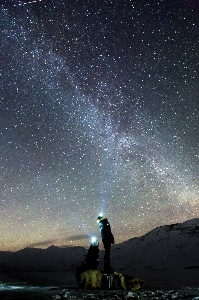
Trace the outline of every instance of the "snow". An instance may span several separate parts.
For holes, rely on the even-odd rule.
[[[150,285],[160,285],[173,288],[185,285],[199,286],[199,253],[198,249],[199,243],[199,218],[197,218],[183,223],[158,227],[147,234],[139,238],[135,238],[120,244],[112,246],[112,267],[116,270],[145,280]]]

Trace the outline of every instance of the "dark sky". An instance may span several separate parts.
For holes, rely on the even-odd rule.
[[[0,250],[16,250],[26,247],[47,247],[53,244],[58,246],[69,245],[89,246],[91,235],[96,235],[100,241],[98,224],[96,220],[99,213],[103,212],[111,224],[116,243],[141,235],[158,226],[185,221],[199,216],[199,17],[199,2],[195,0],[94,0],[43,0],[33,1],[3,0],[1,6],[1,46],[3,62],[1,98],[1,122],[0,227]]]

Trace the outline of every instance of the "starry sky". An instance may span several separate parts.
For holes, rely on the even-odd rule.
[[[40,0],[32,1],[4,0],[1,4],[1,21],[2,83],[0,112],[1,116],[0,125],[1,136],[0,145],[0,250],[16,251],[26,247],[46,248],[51,245],[60,246],[89,246],[91,236],[95,235],[100,241],[99,226],[96,221],[100,211],[109,219],[116,244],[144,234],[158,226],[180,222],[199,217],[199,17],[199,2],[195,0]]]

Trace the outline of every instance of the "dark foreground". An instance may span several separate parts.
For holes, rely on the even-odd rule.
[[[57,299],[84,300],[88,299],[107,300],[116,300],[151,299],[190,299],[194,300],[199,299],[199,288],[185,288],[181,290],[162,290],[160,289],[136,291],[136,292],[117,290],[80,290],[73,288],[69,288],[61,289],[57,287],[36,287],[31,289],[26,288],[20,289],[16,289],[0,291],[0,299],[11,300],[13,299],[17,300],[21,300],[25,299],[30,300],[36,299],[43,300],[52,299]]]
[[[85,300],[89,299],[106,300],[125,300],[140,299],[138,300],[147,299],[190,299],[199,300],[199,285],[196,287],[184,287],[173,289],[169,289],[161,286],[151,287],[149,286],[144,290],[133,291],[135,292],[120,290],[78,290],[73,274],[69,275],[66,282],[66,277],[59,273],[54,274],[34,273],[30,274],[24,273],[14,274],[10,277],[4,275],[0,276],[0,299],[10,300],[14,299],[17,300],[21,300],[25,299],[30,300],[37,299],[41,300],[48,299],[56,299]]]

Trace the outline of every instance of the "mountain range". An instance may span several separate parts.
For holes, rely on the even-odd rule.
[[[112,267],[122,273],[126,273],[136,277],[144,279],[147,282],[152,285],[158,285],[175,287],[176,286],[199,286],[199,217],[185,222],[158,227],[141,237],[135,238],[114,246],[112,249]]]
[[[156,286],[172,287],[183,286],[195,286],[199,287],[199,217],[185,222],[162,226],[156,228],[141,237],[136,237],[119,244],[116,244],[111,247],[111,267],[117,271],[126,274],[145,280],[149,285]],[[10,252],[0,251],[0,273],[17,272],[75,272],[77,267],[80,265],[87,253],[87,249],[80,247],[67,247],[63,248],[52,246],[46,249],[27,248],[14,252]],[[100,262],[99,269],[103,269],[103,251],[100,251]]]

